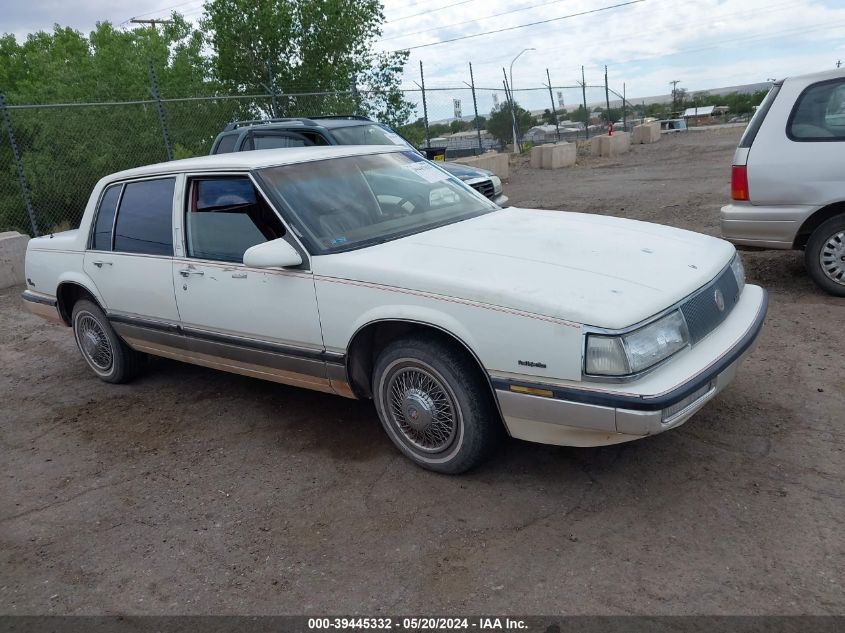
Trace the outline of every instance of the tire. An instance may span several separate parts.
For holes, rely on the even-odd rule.
[[[845,214],[841,214],[829,219],[816,228],[810,236],[805,249],[805,264],[810,276],[817,285],[828,293],[837,296],[845,296]]]
[[[481,463],[494,447],[504,432],[487,383],[467,353],[434,337],[410,337],[396,340],[387,346],[376,360],[373,375],[373,397],[381,423],[390,439],[403,454],[421,467],[444,474],[460,474]]]
[[[145,355],[131,349],[114,331],[102,310],[93,302],[82,299],[74,304],[72,312],[72,326],[76,343],[84,360],[99,378],[108,383],[123,383],[131,380],[138,375],[145,361]]]

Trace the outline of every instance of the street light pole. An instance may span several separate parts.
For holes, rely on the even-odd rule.
[[[517,130],[515,106],[515,101],[513,96],[514,92],[513,73],[513,66],[516,60],[523,54],[528,51],[532,51],[537,49],[533,48],[524,48],[520,53],[516,55],[510,64],[509,73],[509,89],[512,96],[511,101],[512,117],[514,122],[512,130],[513,134],[513,150],[515,154],[517,151]]]

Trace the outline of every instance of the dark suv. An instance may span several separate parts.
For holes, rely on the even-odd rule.
[[[318,116],[307,118],[280,118],[232,122],[216,138],[211,149],[211,154],[264,149],[271,149],[317,145],[395,145],[406,146],[418,152],[417,148],[389,127],[363,116],[346,115],[342,116]],[[501,180],[489,171],[464,165],[437,161],[439,166],[475,189],[500,206],[504,206],[509,199],[503,195]]]

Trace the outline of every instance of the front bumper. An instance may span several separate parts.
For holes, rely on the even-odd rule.
[[[499,195],[495,197],[492,201],[496,204],[501,207],[506,207],[508,203],[509,198],[503,194],[499,194]]]
[[[790,206],[760,206],[745,202],[737,202],[722,206],[720,214],[720,224],[722,237],[736,245],[774,249],[792,249],[797,233],[804,222],[818,207],[804,205]]]
[[[595,446],[615,444],[657,434],[684,423],[733,380],[740,363],[752,349],[761,330],[767,309],[767,291],[755,286],[746,286],[739,303],[725,321],[701,343],[639,381],[619,384],[592,383],[585,387],[583,383],[537,384],[514,379],[492,378],[497,398],[509,433],[516,438],[548,444],[575,446]]]

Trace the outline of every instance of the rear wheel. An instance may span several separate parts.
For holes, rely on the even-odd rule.
[[[144,355],[131,349],[115,333],[102,310],[90,300],[79,300],[74,304],[72,312],[72,325],[77,345],[84,360],[99,378],[109,383],[121,383],[129,381],[139,373],[145,359]]]
[[[374,400],[381,423],[390,438],[400,451],[421,467],[447,474],[462,473],[480,463],[491,451],[502,430],[490,392],[478,369],[466,353],[436,339],[415,337],[395,340],[378,357],[373,376]]]
[[[817,285],[829,293],[838,296],[845,296],[845,215],[838,215],[822,223],[811,235],[807,243],[805,251],[805,263],[811,277]]]

